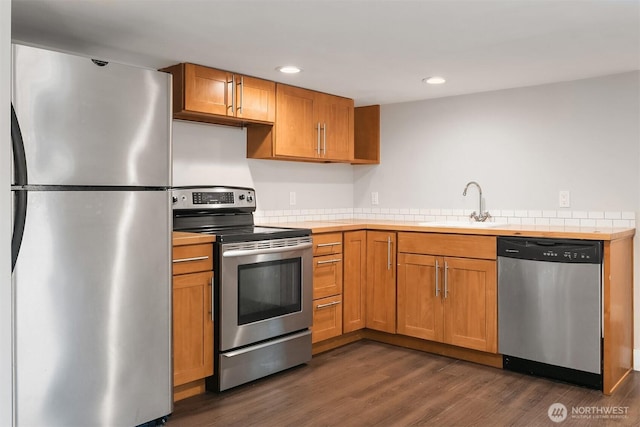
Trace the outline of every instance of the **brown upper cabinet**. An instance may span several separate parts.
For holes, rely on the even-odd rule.
[[[174,118],[187,120],[229,125],[242,126],[253,123],[273,123],[275,119],[275,82],[269,81],[193,64],[187,63],[182,63],[161,70],[173,74],[173,104]]]
[[[247,150],[247,157],[251,158],[335,162],[349,162],[353,161],[354,145],[354,104],[352,99],[322,93],[277,83],[276,92],[276,124],[272,127],[259,127],[247,130],[248,145]]]
[[[354,112],[354,155],[353,164],[380,164],[380,105],[372,105],[370,106],[355,107]]]
[[[247,127],[247,158],[323,162],[340,162],[356,164],[380,164],[380,105],[354,108],[354,100],[347,98],[318,92],[190,63],[181,63],[160,70],[173,75],[173,117],[178,119],[226,125]]]

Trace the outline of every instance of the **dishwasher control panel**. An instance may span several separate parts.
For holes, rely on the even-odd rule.
[[[499,238],[497,255],[510,258],[524,259],[553,262],[599,264],[602,260],[602,242],[598,241],[575,240],[569,239],[503,238]]]

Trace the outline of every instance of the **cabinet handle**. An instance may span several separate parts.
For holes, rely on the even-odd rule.
[[[319,309],[328,307],[336,305],[341,303],[341,301],[335,301],[328,303],[324,304],[320,304],[316,305],[316,309]]]
[[[240,81],[238,84],[240,87],[240,95],[237,110],[238,114],[241,114],[243,111],[244,91],[244,76],[241,76]]]
[[[329,260],[318,261],[315,263],[319,265],[323,264],[327,264],[336,263],[343,261],[340,259],[333,259]]]
[[[317,154],[320,155],[320,146],[321,142],[320,129],[320,124],[318,121],[317,126]]]
[[[231,110],[232,114],[234,114],[236,99],[236,92],[235,88],[233,84],[235,81],[235,75],[232,75],[232,86],[231,84],[232,90],[232,103]]]
[[[205,260],[209,258],[209,256],[198,256],[200,257],[195,257],[178,259],[174,259],[173,262],[174,263],[180,263],[185,262],[198,261]]]
[[[326,140],[327,128],[326,123],[323,123],[323,128],[322,126],[323,132],[323,151],[325,158],[326,156]]]
[[[316,247],[321,248],[319,247],[324,247],[340,245],[343,244],[340,242],[330,242],[332,243],[327,243],[317,244]]]
[[[448,296],[448,265],[447,261],[445,261],[444,274],[444,298],[446,299]]]
[[[438,297],[440,292],[439,283],[439,264],[437,259],[435,262],[435,297]]]
[[[212,321],[215,321],[213,313],[214,301],[213,282],[214,280],[213,275],[210,280],[211,288],[211,304],[210,308],[209,313],[211,317]]]
[[[390,236],[388,236],[387,241],[387,259],[388,257],[387,264],[387,270],[391,270],[391,240]]]

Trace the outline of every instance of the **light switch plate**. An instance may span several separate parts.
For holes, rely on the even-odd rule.
[[[292,206],[296,205],[296,192],[290,192],[290,205]]]
[[[378,192],[371,192],[371,204],[374,205],[379,205],[379,199]]]

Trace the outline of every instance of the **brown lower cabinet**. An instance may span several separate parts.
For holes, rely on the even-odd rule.
[[[174,401],[204,391],[204,378],[213,374],[213,332],[212,309],[213,248],[211,243],[193,245],[175,246],[173,250],[173,361],[174,383]]]
[[[470,259],[417,254],[399,253],[398,258],[397,302],[398,318],[397,332],[404,335],[436,341],[467,348],[493,353],[497,353],[497,285],[496,262],[490,260]]]
[[[342,303],[343,281],[343,237],[342,232],[333,233],[313,234],[313,311],[312,342],[314,343],[338,336],[342,334]]]
[[[383,231],[367,231],[367,255],[366,294],[366,328],[391,333],[396,333],[396,233]]]
[[[367,260],[367,232],[363,230],[344,232],[343,237],[343,257],[344,261],[343,284],[343,333],[347,333],[365,328],[366,324],[366,282]]]

